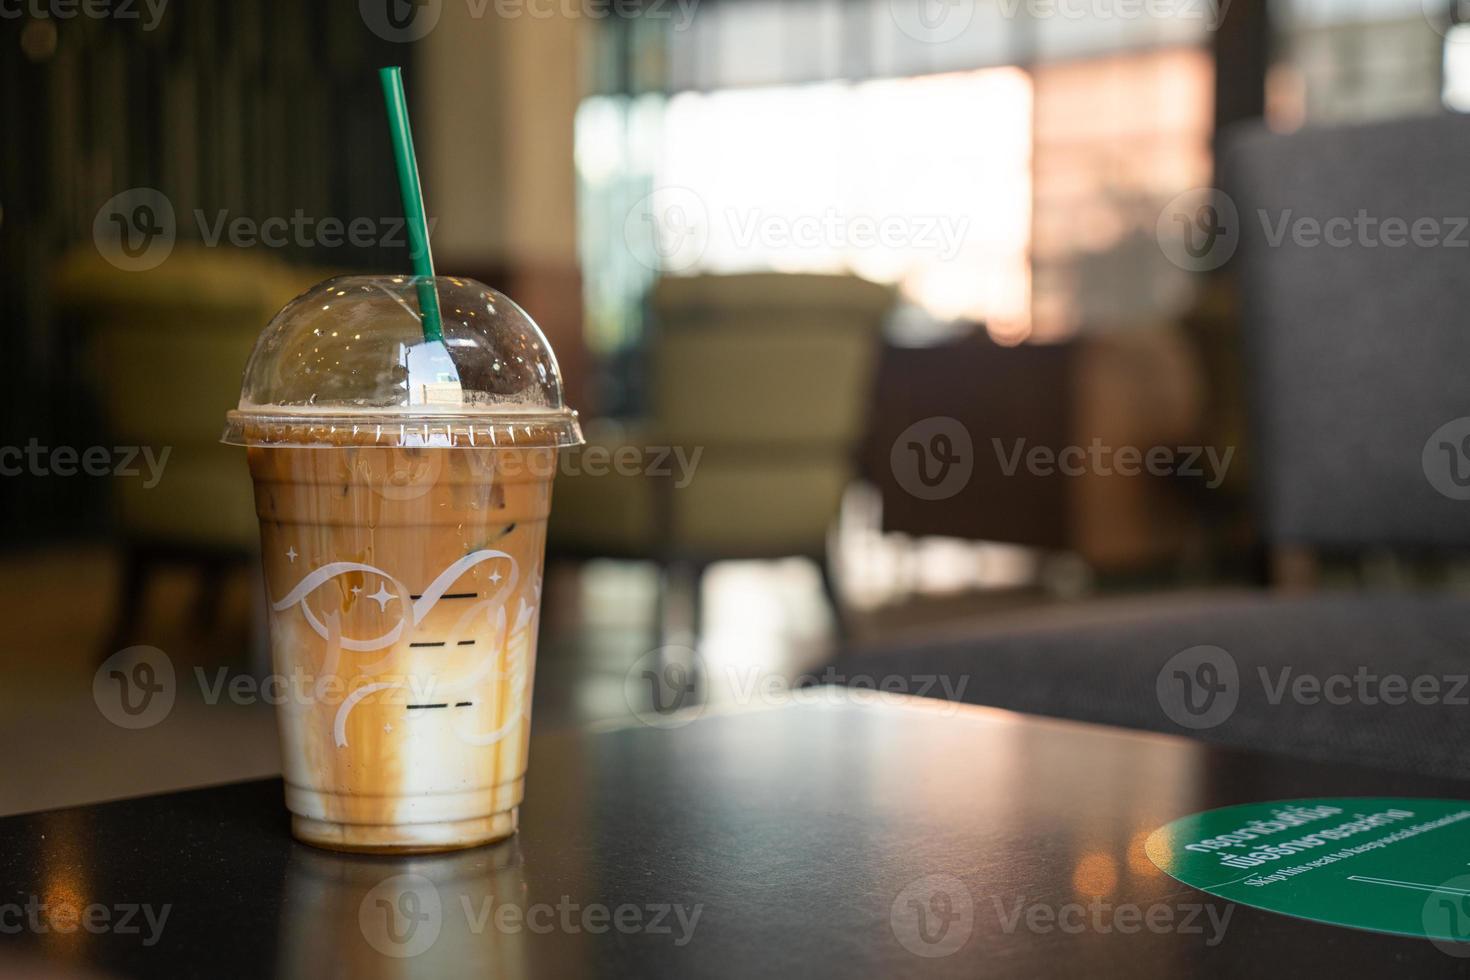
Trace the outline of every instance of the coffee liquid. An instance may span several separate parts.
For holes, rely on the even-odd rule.
[[[394,448],[366,444],[300,448],[256,445],[248,450],[261,528],[274,666],[284,688],[279,717],[287,800],[297,837],[320,846],[352,851],[433,851],[480,844],[513,834],[523,792],[546,526],[557,454],[554,448]]]

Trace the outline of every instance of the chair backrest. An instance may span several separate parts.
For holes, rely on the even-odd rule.
[[[675,442],[737,448],[752,452],[798,448],[850,452],[861,432],[882,321],[894,302],[893,290],[852,276],[761,274],[668,278],[658,282],[652,299],[658,329],[652,342],[652,404],[660,430]]]
[[[134,541],[238,550],[253,547],[258,538],[243,455],[238,449],[218,444],[225,412],[237,404],[243,369],[258,334],[276,310],[306,286],[306,276],[268,257],[237,250],[181,246],[161,265],[148,271],[121,271],[104,262],[93,248],[79,249],[61,261],[54,277],[55,301],[72,328],[85,337],[109,436],[121,443],[145,447],[166,457],[166,472],[154,487],[135,481],[112,481],[121,532]]]
[[[1470,118],[1446,115],[1347,128],[1310,129],[1283,136],[1253,128],[1229,134],[1221,183],[1237,208],[1242,235],[1234,265],[1239,270],[1260,499],[1267,538],[1274,546],[1349,551],[1378,546],[1442,551],[1470,544],[1470,475],[1470,201],[1464,165],[1470,158]]]
[[[119,439],[179,446],[218,444],[224,412],[236,405],[244,365],[256,338],[275,311],[297,291],[301,281],[277,262],[237,250],[179,247],[160,267],[142,272],[123,271],[106,264],[92,248],[75,251],[60,263],[54,282],[57,304],[86,335],[110,432]]]

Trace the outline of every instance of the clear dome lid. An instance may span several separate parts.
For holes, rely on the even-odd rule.
[[[583,442],[576,414],[564,405],[560,371],[548,340],[528,314],[506,296],[478,282],[455,277],[347,276],[325,281],[290,302],[265,326],[246,365],[238,408],[228,414],[222,442],[238,445],[323,446],[343,445],[560,447]],[[431,288],[437,295],[443,339],[426,340],[419,297]]]

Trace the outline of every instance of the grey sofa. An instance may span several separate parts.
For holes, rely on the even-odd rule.
[[[1253,418],[1251,456],[1260,522],[1268,543],[1301,586],[1310,576],[1310,556],[1371,554],[1454,555],[1470,546],[1470,229],[1470,184],[1461,176],[1470,152],[1470,118],[1447,116],[1281,135],[1250,129],[1229,134],[1221,182],[1239,214],[1239,248],[1227,267],[1239,275]],[[962,701],[1163,732],[1305,757],[1470,778],[1470,596],[1453,592],[1262,591],[1199,600],[1100,602],[1085,623],[982,623],[969,630],[889,648],[851,651],[839,665],[850,678],[897,676],[917,685],[939,674]],[[1332,243],[1310,233],[1338,217]],[[1421,219],[1417,243],[1398,233]]]

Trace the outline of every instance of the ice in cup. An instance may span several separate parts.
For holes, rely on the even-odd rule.
[[[322,283],[287,305],[265,328],[247,365],[238,409],[229,414],[224,442],[246,446],[260,524],[286,793],[295,836],[312,844],[350,851],[425,852],[472,846],[512,835],[523,795],[546,527],[558,449],[582,441],[575,413],[565,407],[555,355],[537,325],[508,298],[471,279],[398,277],[343,277]],[[426,340],[420,313],[421,290],[431,285],[438,297],[443,339]]]

